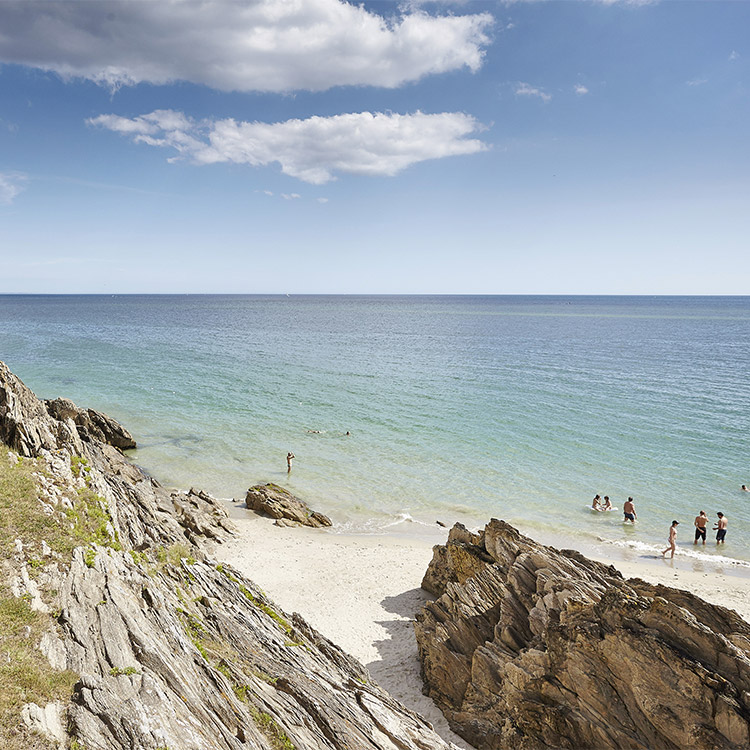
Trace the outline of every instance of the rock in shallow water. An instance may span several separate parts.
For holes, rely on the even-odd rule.
[[[270,484],[257,485],[248,489],[246,496],[246,508],[282,521],[281,526],[302,525],[312,527],[327,527],[332,525],[331,520],[326,516],[309,508],[306,503],[278,485]]]
[[[437,546],[422,586],[440,598],[424,606],[415,626],[425,688],[447,716],[452,729],[482,750],[536,750],[541,748],[663,750],[683,748],[739,750],[750,746],[750,626],[733,611],[707,603],[688,592],[649,584],[637,579],[625,580],[614,568],[587,559],[579,553],[545,547],[523,536],[507,523],[493,519],[480,534],[472,534],[459,524],[451,530],[446,546]]]

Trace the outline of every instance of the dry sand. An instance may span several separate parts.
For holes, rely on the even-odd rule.
[[[376,681],[404,704],[426,718],[444,738],[463,748],[472,748],[451,731],[442,715],[429,698],[423,695],[412,622],[416,612],[431,597],[420,588],[421,579],[432,556],[432,544],[445,542],[447,529],[436,531],[434,539],[407,537],[342,535],[319,529],[276,527],[272,521],[247,512],[232,514],[241,531],[238,537],[217,548],[216,558],[232,565],[252,579],[285,611],[301,613],[311,625],[363,663]],[[679,569],[679,552],[676,565],[667,559],[642,562],[600,561],[614,564],[625,575],[692,591],[708,601],[734,609],[750,622],[750,579],[709,570]]]

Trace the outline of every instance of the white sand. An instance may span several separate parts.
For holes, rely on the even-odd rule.
[[[376,681],[404,704],[429,720],[441,736],[462,748],[472,748],[450,730],[445,719],[429,698],[423,696],[412,621],[417,611],[430,596],[419,587],[432,555],[432,544],[445,542],[448,530],[444,528],[435,540],[384,536],[341,535],[317,529],[275,527],[271,520],[259,517],[244,511],[231,514],[240,529],[239,536],[216,549],[217,558],[234,566],[254,581],[284,610],[299,613],[315,628],[363,663]],[[642,563],[601,560],[616,565],[624,575],[689,590],[709,601],[735,609],[745,619],[750,620],[750,579],[721,573],[680,569],[668,560],[654,560]]]

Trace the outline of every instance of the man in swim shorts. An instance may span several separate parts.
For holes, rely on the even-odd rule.
[[[699,539],[702,539],[702,544],[706,545],[706,533],[707,517],[705,511],[701,510],[699,514],[694,520],[695,532],[695,536],[694,545],[697,545]]]
[[[719,512],[717,513],[718,519],[717,524],[714,528],[717,532],[716,538],[717,544],[724,544],[728,524],[728,520],[723,513]]]
[[[628,497],[628,500],[623,504],[624,520],[625,522],[630,521],[628,522],[634,523],[637,518],[637,515],[635,511],[633,499],[632,497]]]

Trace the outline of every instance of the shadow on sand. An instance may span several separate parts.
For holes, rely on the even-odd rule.
[[[451,731],[446,720],[430,698],[422,694],[422,682],[413,625],[415,615],[426,602],[434,598],[419,587],[398,595],[384,598],[380,603],[384,611],[394,616],[377,622],[386,631],[387,637],[374,643],[380,658],[366,665],[373,679],[406,706],[420,714],[430,722],[442,738],[465,750],[474,750],[472,746]]]

